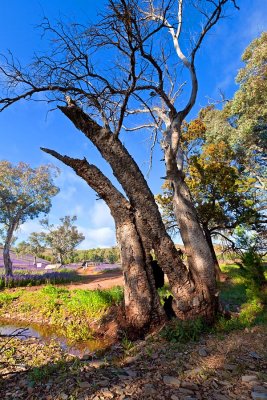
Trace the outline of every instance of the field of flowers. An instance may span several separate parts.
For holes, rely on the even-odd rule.
[[[79,266],[77,265],[64,266],[64,268],[59,268],[55,271],[47,270],[44,268],[50,263],[43,259],[37,258],[36,262],[42,267],[37,268],[34,264],[34,257],[30,255],[17,255],[11,251],[10,254],[13,266],[13,277],[6,278],[4,275],[4,265],[2,252],[0,252],[0,288],[10,287],[33,286],[43,284],[51,284],[71,282],[81,280],[81,277],[75,272]]]
[[[12,251],[10,253],[10,257],[12,261],[13,267],[16,268],[24,269],[25,268],[30,269],[35,268],[36,270],[36,266],[34,266],[34,257],[31,255],[18,255]],[[50,263],[48,261],[43,259],[37,258],[36,263],[41,263],[43,267],[44,267]],[[2,250],[0,250],[0,268],[4,266],[4,264]]]
[[[58,284],[81,281],[83,277],[77,273],[77,269],[81,267],[81,264],[68,264],[54,270],[47,270],[46,268],[50,263],[43,259],[37,258],[36,262],[38,263],[39,267],[34,264],[34,257],[30,255],[18,255],[11,251],[10,254],[13,266],[13,277],[6,278],[4,275],[4,265],[2,252],[0,249],[0,289],[6,287],[17,287],[34,286],[44,284]],[[120,268],[122,268],[116,264],[101,263],[99,264],[94,264],[94,272],[99,273]]]

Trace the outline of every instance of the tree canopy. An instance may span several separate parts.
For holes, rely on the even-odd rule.
[[[49,232],[43,232],[42,236],[45,244],[51,249],[54,256],[60,264],[64,264],[67,257],[73,255],[74,250],[85,238],[83,234],[79,232],[77,227],[73,224],[77,219],[76,215],[72,217],[67,216],[60,218],[60,223],[57,227],[53,224],[49,224],[48,218],[41,221],[42,225]]]
[[[43,165],[36,168],[31,168],[28,164],[21,162],[17,165],[13,165],[7,161],[0,161],[0,223],[4,231],[5,236],[4,253],[4,262],[7,275],[12,275],[12,264],[9,255],[9,250],[13,235],[20,225],[29,219],[33,219],[37,217],[42,213],[47,214],[51,207],[51,198],[57,194],[59,190],[53,183],[53,177],[55,176],[56,170],[47,165]]]

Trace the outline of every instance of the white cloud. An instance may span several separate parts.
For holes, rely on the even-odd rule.
[[[114,222],[113,218],[110,213],[110,211],[108,207],[105,203],[105,202],[100,200],[95,202],[92,208],[90,209],[89,214],[89,218],[90,224],[91,224],[95,227],[107,227],[115,229],[114,228]]]
[[[85,239],[81,244],[78,249],[87,249],[101,247],[99,248],[111,247],[115,245],[116,243],[116,239],[114,230],[112,228],[106,227],[91,229],[86,229],[82,227],[79,227],[79,231],[80,231],[85,235]]]
[[[15,236],[18,238],[16,243],[23,241],[28,239],[29,235],[34,232],[39,232],[44,231],[44,229],[40,224],[38,219],[34,220],[29,220],[20,226],[17,232],[15,232]]]

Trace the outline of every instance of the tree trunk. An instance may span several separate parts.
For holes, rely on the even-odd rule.
[[[120,246],[122,266],[125,285],[124,290],[125,313],[128,324],[135,331],[141,334],[147,331],[150,327],[158,325],[165,320],[165,314],[160,302],[158,294],[154,284],[153,275],[148,255],[150,249],[144,247],[137,228],[134,214],[131,205],[124,197],[101,172],[98,168],[84,160],[73,159],[66,156],[62,156],[51,150],[43,149],[73,168],[77,174],[83,178],[98,194],[107,204],[115,221],[117,239]]]
[[[213,259],[214,263],[216,278],[219,282],[220,281],[221,275],[221,271],[217,257],[216,252],[215,252],[211,236],[211,234],[208,228],[204,226],[203,226],[205,237],[209,246]]]
[[[13,275],[13,271],[12,262],[10,256],[10,249],[12,241],[13,235],[16,225],[12,225],[8,228],[6,237],[3,250],[3,255],[5,272],[5,276],[8,277],[12,277]]]
[[[100,126],[78,107],[73,105],[68,107],[59,107],[62,112],[73,122],[77,129],[81,130],[98,149],[103,157],[110,165],[116,178],[118,179],[129,199],[131,205],[135,213],[136,221],[138,221],[138,230],[143,242],[153,243],[153,247],[159,263],[169,280],[170,286],[174,296],[173,307],[176,315],[182,318],[195,317],[199,315],[204,315],[211,320],[214,316],[214,292],[212,287],[211,291],[202,289],[213,279],[210,279],[206,282],[200,282],[201,275],[192,275],[187,269],[181,260],[174,244],[167,233],[153,195],[148,186],[138,166],[121,142],[107,129]],[[210,271],[205,275],[204,270],[202,275],[206,278]]]
[[[58,253],[58,262],[61,264],[59,265],[63,265],[63,255],[60,253]]]

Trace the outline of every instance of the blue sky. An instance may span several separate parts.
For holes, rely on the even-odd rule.
[[[105,247],[114,245],[116,241],[113,221],[108,209],[102,201],[96,201],[96,194],[71,170],[41,151],[40,147],[52,148],[63,154],[81,158],[86,157],[88,161],[97,164],[110,177],[112,172],[82,133],[77,131],[59,111],[48,112],[49,108],[42,103],[25,102],[17,104],[0,114],[0,133],[1,137],[0,160],[6,159],[14,163],[23,161],[35,166],[48,163],[52,163],[60,168],[61,173],[56,182],[61,191],[53,200],[53,205],[49,217],[51,222],[57,223],[59,218],[66,215],[74,215],[78,217],[77,224],[86,238],[79,248]],[[239,12],[232,9],[228,14],[228,18],[223,19],[207,37],[198,55],[196,64],[199,78],[199,92],[196,104],[191,116],[195,116],[199,109],[207,104],[209,98],[214,99],[218,98],[218,89],[222,90],[229,99],[237,89],[234,80],[238,70],[241,66],[241,55],[247,45],[267,27],[266,12],[266,0],[237,0],[241,8]],[[18,0],[1,0],[0,13],[0,53],[5,53],[9,48],[23,64],[29,62],[34,52],[47,49],[47,43],[36,28],[45,15],[52,21],[58,19],[83,22],[94,21],[98,11],[104,6],[105,0],[94,1],[90,0],[29,0],[25,2]],[[145,174],[147,174],[150,144],[148,132],[130,134],[123,139],[129,144],[129,151],[135,157]],[[159,193],[162,182],[160,177],[164,175],[161,150],[157,148],[154,155],[153,167],[148,179],[153,192]],[[19,240],[26,239],[30,232],[40,230],[38,219],[22,225],[18,234]]]

